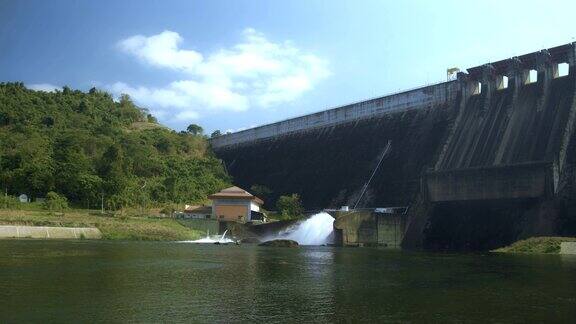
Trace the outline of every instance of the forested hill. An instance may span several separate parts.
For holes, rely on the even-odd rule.
[[[107,207],[113,209],[131,206],[152,205],[156,206],[172,202],[200,202],[209,194],[226,186],[229,180],[221,164],[212,154],[204,137],[185,133],[179,133],[159,125],[147,110],[135,106],[126,95],[117,102],[107,93],[92,88],[87,94],[65,87],[62,91],[52,92],[34,91],[26,88],[22,83],[0,83],[0,187],[10,195],[26,194],[30,197],[44,197],[49,190],[65,195],[71,202],[80,206],[97,205],[103,192]]]

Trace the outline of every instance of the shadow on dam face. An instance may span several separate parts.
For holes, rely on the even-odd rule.
[[[295,193],[300,193],[305,209],[310,210],[329,208],[338,208],[344,205],[354,205],[362,188],[377,165],[388,142],[390,141],[390,150],[379,166],[369,187],[359,206],[404,206],[412,200],[419,189],[419,177],[424,168],[433,162],[436,149],[442,142],[447,132],[450,121],[451,109],[446,103],[431,109],[413,110],[372,119],[339,125],[333,127],[313,130],[227,148],[216,149],[217,156],[224,160],[228,170],[238,185],[248,188],[255,184],[263,185],[272,189],[273,193],[265,201],[274,203],[280,195]]]
[[[424,231],[424,246],[429,249],[436,250],[468,250],[475,251],[489,250],[508,245],[519,239],[538,236],[554,235],[557,231],[557,226],[559,214],[551,203],[544,203],[536,198],[528,200],[503,200],[441,203],[435,205],[432,209],[427,227]]]

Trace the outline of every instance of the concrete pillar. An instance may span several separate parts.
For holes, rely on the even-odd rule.
[[[508,60],[508,65],[505,72],[508,77],[508,87],[513,87],[514,91],[517,91],[524,83],[524,78],[523,74],[522,63],[519,58],[515,57]]]
[[[554,78],[555,68],[558,65],[554,63],[550,54],[547,50],[543,50],[537,53],[536,69],[538,73],[538,88],[541,89],[541,93],[537,107],[537,110],[540,111],[544,110],[546,106],[548,100],[549,90],[551,82]]]
[[[536,69],[538,73],[538,82],[544,81],[543,85],[548,83],[552,79],[554,78],[554,74],[557,69],[557,64],[553,63],[550,53],[546,50],[543,50],[537,53]]]
[[[460,87],[460,91],[462,92],[462,97],[464,100],[470,96],[473,92],[473,90],[470,83],[471,82],[468,74],[463,72],[458,72],[457,75],[457,80]]]
[[[569,64],[570,73],[574,73],[574,69],[573,69],[576,65],[576,42],[574,42],[570,44],[570,49],[567,55],[567,62],[565,62]]]
[[[493,93],[497,86],[497,77],[495,68],[490,64],[484,64],[482,70],[481,82],[482,84],[482,89],[481,93],[485,93],[489,96]]]

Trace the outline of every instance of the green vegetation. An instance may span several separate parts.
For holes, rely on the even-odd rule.
[[[279,197],[276,205],[278,212],[277,218],[284,220],[295,219],[299,219],[303,217],[303,213],[304,211],[298,194],[293,194],[291,195],[284,195]]]
[[[67,198],[60,195],[52,191],[51,191],[47,193],[45,200],[43,204],[43,208],[52,211],[60,211],[68,209],[68,202]]]
[[[556,254],[560,252],[560,246],[561,242],[571,242],[576,241],[576,238],[566,237],[534,237],[524,240],[518,241],[509,246],[493,250],[493,252],[512,253],[541,253]]]
[[[187,132],[194,135],[201,135],[203,132],[203,128],[200,126],[196,124],[190,124],[187,128]]]
[[[177,220],[168,218],[143,217],[133,212],[129,211],[121,215],[108,214],[102,215],[97,210],[76,210],[72,209],[62,213],[55,213],[43,210],[0,210],[0,224],[15,225],[42,226],[75,227],[97,227],[103,233],[103,239],[112,240],[192,240],[205,236],[205,230],[191,227],[195,224],[182,225]]]
[[[64,87],[62,91],[48,92],[28,90],[22,83],[0,83],[0,170],[0,188],[9,195],[16,196],[24,192],[33,199],[46,197],[52,191],[60,198],[56,206],[47,200],[46,207],[51,210],[62,209],[66,197],[71,206],[99,207],[103,197],[106,209],[117,210],[132,207],[147,208],[153,206],[164,206],[174,203],[199,203],[204,201],[207,195],[228,186],[230,181],[218,159],[210,152],[201,127],[197,125],[191,125],[188,132],[179,133],[157,124],[156,120],[146,109],[135,106],[127,95],[123,95],[117,102],[108,94],[93,88],[87,93]],[[0,201],[0,208],[18,208],[14,198],[3,197]]]
[[[220,130],[216,130],[211,133],[211,138],[214,138],[222,135],[221,131]]]
[[[0,209],[19,209],[20,207],[20,201],[15,197],[2,195],[1,197],[0,195]]]

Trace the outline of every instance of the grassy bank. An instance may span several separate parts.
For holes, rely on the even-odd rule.
[[[204,236],[204,231],[184,226],[174,219],[158,218],[133,216],[125,215],[121,216],[113,215],[101,215],[98,211],[77,209],[75,210],[69,210],[63,213],[57,213],[40,210],[0,210],[0,225],[56,226],[65,227],[97,227],[102,233],[104,239],[113,240],[186,240],[197,239]]]
[[[518,241],[509,246],[493,250],[493,252],[512,253],[528,253],[551,254],[558,254],[560,251],[560,246],[561,242],[572,242],[576,241],[576,238],[572,237],[535,237],[524,240]]]

